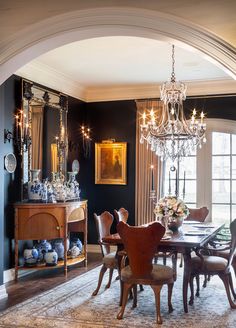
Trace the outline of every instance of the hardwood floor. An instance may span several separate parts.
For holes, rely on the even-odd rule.
[[[101,264],[102,257],[100,254],[90,253],[88,256],[88,264],[86,268],[81,264],[68,268],[67,279],[64,275],[63,268],[54,269],[46,270],[39,270],[29,275],[19,278],[17,282],[13,281],[6,284],[6,289],[8,294],[8,298],[0,301],[0,312],[12,306],[22,302],[34,296],[57,286],[86,272],[92,269]]]

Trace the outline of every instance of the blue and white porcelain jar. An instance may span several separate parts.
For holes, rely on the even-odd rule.
[[[30,169],[31,175],[31,179],[28,184],[28,199],[34,201],[38,201],[42,199],[42,184],[39,179],[40,170],[38,169],[32,169],[31,171]]]
[[[46,266],[56,266],[58,262],[58,255],[56,251],[52,249],[50,250],[46,253],[44,257],[46,264]]]
[[[55,241],[54,244],[54,248],[58,256],[58,260],[64,260],[64,245],[62,241]]]
[[[79,256],[81,252],[79,248],[77,246],[73,246],[70,250],[71,257],[74,258],[78,257]]]
[[[35,246],[38,251],[39,257],[39,261],[43,261],[44,259],[45,254],[50,250],[52,249],[52,245],[46,240],[42,240],[37,244]]]
[[[71,249],[73,246],[77,246],[80,250],[81,251],[82,251],[83,245],[80,239],[78,238],[73,238],[71,242]]]
[[[32,266],[36,265],[38,260],[39,254],[37,249],[35,248],[31,248],[33,249],[25,249],[23,254],[24,258],[24,262],[26,266]]]

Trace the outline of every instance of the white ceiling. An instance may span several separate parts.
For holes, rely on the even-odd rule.
[[[76,42],[60,47],[41,56],[20,69],[15,73],[32,80],[57,89],[58,90],[89,101],[93,101],[95,90],[108,94],[107,90],[120,88],[146,88],[156,86],[170,78],[172,64],[171,53],[171,44],[156,40],[138,37],[115,36],[113,37],[103,37],[84,40]],[[175,46],[175,65],[176,79],[197,84],[202,83],[213,82],[231,79],[222,69],[218,67],[202,54],[198,53],[189,47],[182,48]],[[74,92],[68,92],[69,83],[74,88]],[[88,93],[92,91],[94,95],[89,98]],[[116,96],[121,99],[128,97],[126,96]],[[58,82],[52,85],[51,79]]]

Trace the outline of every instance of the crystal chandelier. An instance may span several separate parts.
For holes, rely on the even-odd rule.
[[[160,98],[163,103],[163,108],[160,116],[159,112],[152,109],[147,113],[145,111],[142,116],[141,131],[141,135],[140,142],[143,143],[146,141],[148,147],[159,156],[163,160],[170,159],[173,163],[190,154],[195,151],[198,146],[201,148],[202,144],[206,142],[205,132],[206,130],[206,124],[204,121],[204,114],[202,111],[198,120],[196,116],[196,110],[194,109],[190,120],[186,120],[183,108],[183,102],[186,98],[186,85],[182,82],[176,81],[174,67],[175,69],[174,44],[172,47],[172,72],[170,81],[165,82],[160,88]]]

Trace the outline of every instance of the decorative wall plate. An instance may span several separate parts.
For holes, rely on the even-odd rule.
[[[76,159],[74,161],[73,159],[72,166],[72,172],[76,173],[77,174],[78,174],[80,167],[79,161]]]
[[[10,173],[14,173],[14,172],[16,168],[17,163],[15,155],[12,153],[10,153],[6,155],[4,161],[5,165],[5,169]]]

